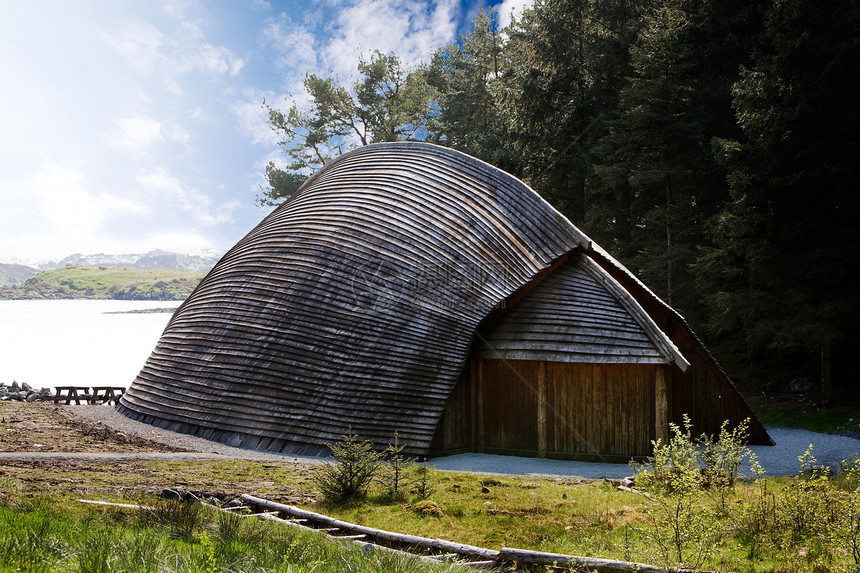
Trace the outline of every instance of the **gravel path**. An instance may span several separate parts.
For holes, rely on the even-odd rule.
[[[831,435],[774,426],[765,426],[776,446],[750,446],[752,451],[768,476],[796,474],[800,469],[798,458],[812,443],[813,454],[820,463],[835,469],[838,463],[860,453],[860,440],[843,436]],[[432,460],[432,465],[439,469],[518,475],[549,476],[573,476],[596,479],[603,478],[617,479],[631,475],[631,468],[626,464],[590,463],[469,453]],[[741,471],[743,475],[751,475],[748,462],[744,462]]]
[[[631,475],[631,468],[626,464],[593,463],[468,453],[430,460],[430,465],[441,470],[447,470],[514,475],[579,477],[592,479],[607,478],[616,479]],[[766,425],[767,430],[775,442],[775,446],[750,446],[768,476],[796,474],[800,468],[798,459],[812,443],[813,452],[819,463],[835,468],[839,462],[860,453],[860,440],[853,438]],[[172,432],[134,421],[118,413],[114,408],[105,406],[75,406],[74,413],[106,425],[119,431],[194,452],[214,455],[218,459],[223,456],[241,459],[268,461],[285,461],[321,463],[322,458],[283,455],[235,448],[193,436]],[[185,460],[189,454],[158,454]],[[748,463],[741,471],[749,476]]]
[[[322,462],[321,458],[309,458],[237,448],[187,434],[179,433],[159,428],[133,420],[119,413],[114,407],[102,405],[94,406],[74,406],[70,408],[74,414],[92,421],[99,421],[109,427],[128,435],[132,435],[177,448],[193,453],[211,454],[211,456],[203,459],[219,459],[228,458],[262,461]],[[199,459],[182,452],[158,454],[155,458],[152,454],[137,454],[150,456],[145,459]]]

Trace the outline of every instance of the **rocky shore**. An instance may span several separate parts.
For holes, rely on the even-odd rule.
[[[13,381],[11,385],[7,386],[4,382],[0,382],[0,401],[18,401],[23,402],[52,401],[54,398],[54,394],[51,388],[42,388],[37,390],[26,383],[19,384],[17,381]]]

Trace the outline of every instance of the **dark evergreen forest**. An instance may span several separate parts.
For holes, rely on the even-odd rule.
[[[504,30],[498,28],[493,12],[481,11],[470,34],[438,50],[427,63],[405,70],[396,54],[373,53],[358,66],[359,81],[346,88],[336,79],[307,74],[304,84],[313,105],[282,110],[266,105],[271,125],[280,133],[289,168],[268,166],[269,184],[260,202],[277,203],[297,188],[308,172],[349,147],[379,141],[418,139],[456,148],[498,166],[524,180],[683,315],[738,384],[747,392],[784,390],[792,380],[807,378],[818,390],[821,404],[857,397],[859,386],[851,357],[860,347],[860,271],[860,186],[858,182],[858,103],[860,99],[860,2],[849,0],[540,0]]]

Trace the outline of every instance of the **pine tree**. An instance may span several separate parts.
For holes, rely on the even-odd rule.
[[[482,8],[474,19],[472,31],[457,42],[451,43],[435,52],[430,63],[424,70],[426,83],[433,89],[435,110],[427,124],[428,141],[450,147],[498,165],[503,165],[505,161],[505,146],[501,144],[499,137],[496,98],[493,92],[501,74],[511,64],[504,58],[503,44],[494,13]]]
[[[301,106],[293,100],[287,112],[264,103],[269,124],[279,137],[279,143],[288,160],[287,169],[282,169],[271,162],[266,167],[267,186],[258,199],[260,205],[277,205],[296,191],[303,181],[311,172],[352,147],[367,145],[375,141],[397,141],[423,137],[430,108],[430,93],[421,71],[404,69],[398,56],[374,51],[368,59],[360,58],[357,69],[360,79],[349,89],[341,84],[336,77],[324,77],[308,72],[302,82],[310,101],[309,106]]]
[[[670,303],[685,312],[695,306],[695,293],[687,268],[694,258],[703,216],[699,213],[703,193],[708,191],[701,166],[710,160],[707,111],[697,104],[697,91],[699,87],[695,41],[697,21],[704,10],[703,2],[696,0],[665,0],[652,6],[646,15],[638,38],[631,49],[632,76],[621,94],[621,112],[607,141],[613,148],[609,164],[602,173],[622,172],[612,176],[619,180],[625,194],[628,228],[623,231],[630,241],[625,251],[626,261],[636,273]]]
[[[717,140],[716,148],[727,167],[731,200],[712,222],[715,248],[705,251],[696,268],[712,312],[711,331],[720,336],[735,361],[757,367],[758,377],[780,378],[805,375],[822,379],[822,402],[831,401],[834,358],[852,353],[860,298],[856,284],[860,276],[856,253],[860,252],[860,196],[857,192],[858,118],[856,103],[860,97],[860,76],[855,72],[860,50],[860,5],[849,0],[778,0],[769,10],[762,38],[751,66],[744,69],[733,91],[733,102],[743,138]]]

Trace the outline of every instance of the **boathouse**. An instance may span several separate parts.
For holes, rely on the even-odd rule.
[[[723,419],[733,425],[751,417],[750,443],[772,443],[724,372],[680,315],[524,183],[492,166],[450,149],[419,142],[374,144],[348,152],[324,166],[225,255],[174,314],[157,345],[118,406],[125,415],[155,425],[247,448],[317,455],[349,430],[383,448],[396,433],[412,455],[441,455],[470,451],[621,462],[650,454],[651,439],[668,437],[668,425],[690,415],[696,432],[718,432]]]

